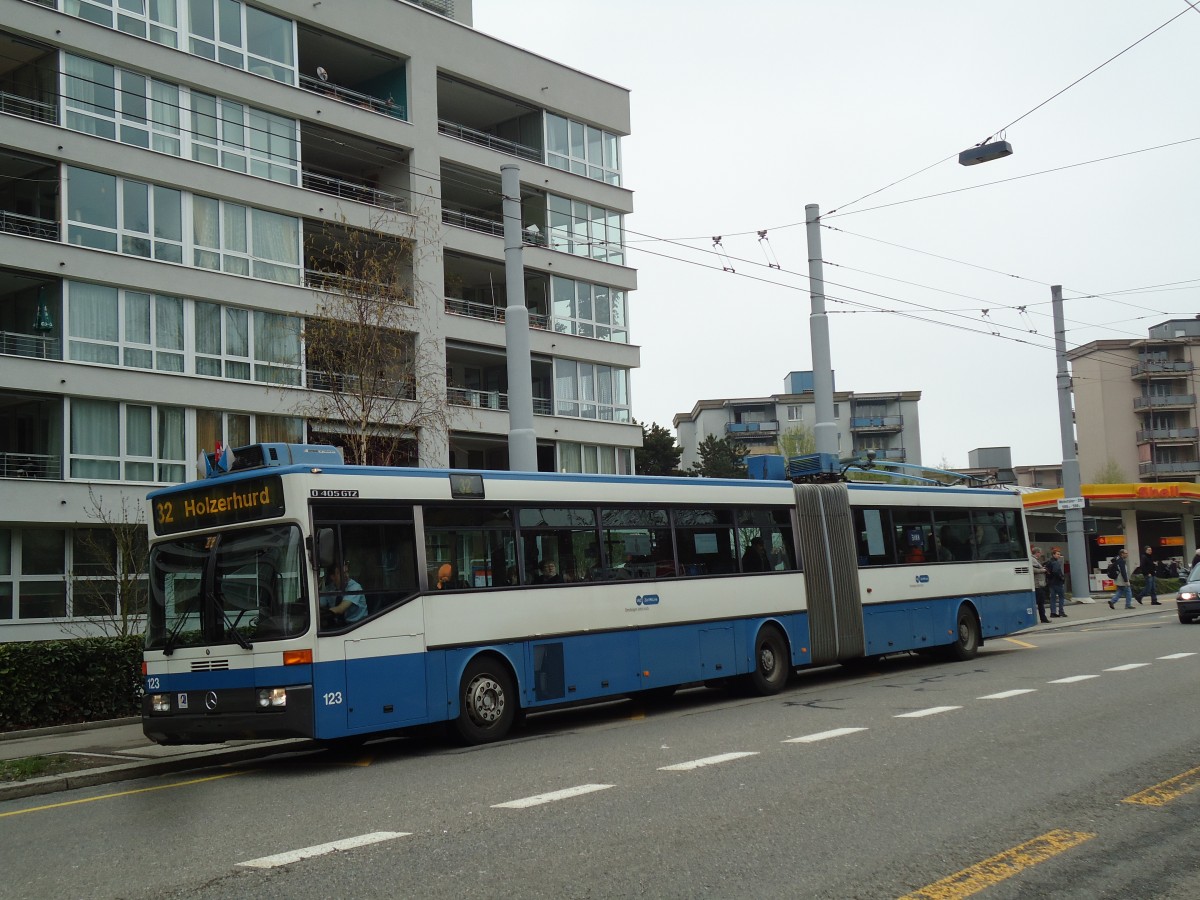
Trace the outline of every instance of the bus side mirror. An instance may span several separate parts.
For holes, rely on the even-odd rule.
[[[322,568],[328,568],[333,565],[335,552],[335,538],[334,529],[330,528],[322,528],[318,530],[317,543],[317,556],[319,564]]]

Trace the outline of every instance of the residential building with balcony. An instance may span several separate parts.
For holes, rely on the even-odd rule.
[[[321,295],[369,291],[333,253],[353,231],[408,242],[410,262],[393,278],[409,288],[419,327],[394,337],[395,347],[433,346],[437,365],[406,392],[434,392],[446,415],[404,434],[407,462],[430,466],[506,469],[508,421],[501,165],[519,165],[525,242],[523,278],[531,332],[531,374],[539,470],[628,473],[642,433],[630,416],[630,377],[641,352],[630,340],[628,305],[637,279],[624,254],[624,217],[632,211],[632,192],[623,184],[620,145],[630,128],[627,90],[473,30],[471,0],[358,0],[353,4],[266,0],[0,0],[0,491],[0,641],[62,637],[64,624],[91,615],[73,591],[97,499],[110,513],[142,500],[153,487],[192,478],[200,451],[264,441],[338,441],[347,425],[311,416],[311,397],[343,387],[346,378],[314,370],[304,340],[320,328]]]
[[[1200,362],[1200,317],[1189,319],[1171,319],[1150,328],[1146,339],[1095,341],[1067,352],[1071,363],[1079,462],[1084,482],[1142,481],[1147,482],[1196,481],[1200,475],[1200,408],[1196,405],[1200,389],[1196,363]]]
[[[746,447],[749,455],[784,453],[780,438],[791,429],[811,430],[817,424],[811,372],[791,372],[785,380],[785,392],[762,397],[700,400],[689,413],[679,413],[672,419],[681,453],[680,467],[686,469],[699,464],[698,446],[709,437],[730,438]],[[843,456],[860,455],[873,450],[878,459],[917,464],[921,463],[918,408],[921,391],[887,392],[859,392],[834,390],[834,418],[837,425],[838,453]]]

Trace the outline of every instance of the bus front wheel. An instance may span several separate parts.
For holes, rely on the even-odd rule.
[[[465,743],[479,744],[497,741],[506,736],[514,720],[518,704],[512,680],[505,665],[499,658],[485,656],[474,659],[467,667],[462,678],[459,698],[460,710],[454,726]]]
[[[973,610],[965,605],[958,609],[956,635],[954,641],[945,648],[946,656],[950,659],[956,661],[965,661],[977,657],[981,641],[979,621]]]
[[[783,689],[791,672],[791,668],[786,639],[780,630],[773,625],[765,625],[760,629],[755,642],[755,667],[749,678],[750,684],[755,692],[763,696],[776,694]]]

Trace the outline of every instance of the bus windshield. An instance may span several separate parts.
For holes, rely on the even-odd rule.
[[[310,612],[305,586],[303,545],[299,529],[293,525],[275,525],[180,539],[155,545],[150,556],[150,603],[145,647],[171,654],[175,648],[237,644],[249,650],[253,642],[288,639],[304,634],[310,626]]]

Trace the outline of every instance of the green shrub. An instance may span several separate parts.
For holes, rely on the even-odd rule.
[[[123,717],[137,714],[140,708],[142,636],[73,639],[53,641],[0,643],[0,683],[5,687],[0,693],[0,731],[6,731]]]

